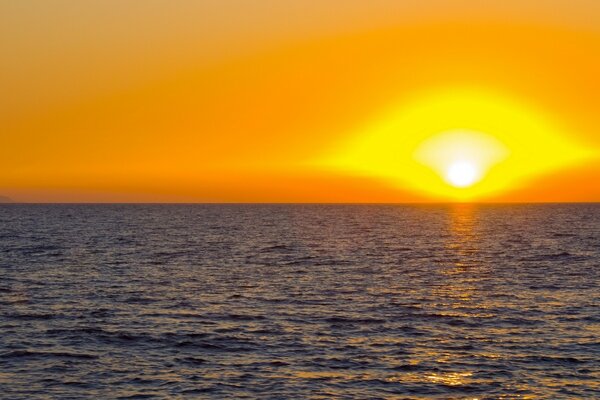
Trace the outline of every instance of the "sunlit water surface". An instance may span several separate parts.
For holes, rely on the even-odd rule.
[[[0,395],[4,398],[167,398],[172,397],[290,399],[311,398],[368,399],[453,399],[600,398],[600,205],[395,206],[231,205],[5,205],[0,206]]]

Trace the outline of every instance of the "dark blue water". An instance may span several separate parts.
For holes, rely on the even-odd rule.
[[[0,397],[8,399],[35,398],[92,398],[423,399],[527,399],[600,398],[600,205],[373,206],[257,205],[1,205],[0,210]]]

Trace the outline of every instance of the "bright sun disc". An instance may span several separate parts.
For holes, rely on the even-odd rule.
[[[472,163],[465,161],[458,161],[450,165],[447,171],[446,178],[447,182],[456,187],[466,187],[470,186],[476,182],[478,175],[477,168]]]

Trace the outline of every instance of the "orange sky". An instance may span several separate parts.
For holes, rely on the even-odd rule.
[[[475,87],[508,94],[548,116],[570,137],[585,147],[600,149],[600,3],[596,0],[557,0],[485,2],[432,0],[409,3],[389,0],[253,1],[108,1],[100,2],[20,0],[0,2],[0,48],[2,52],[0,111],[0,194],[18,201],[84,202],[386,202],[445,201],[377,177],[319,168],[310,162],[337,149],[392,106],[401,108],[417,95],[455,87]],[[600,161],[589,160],[585,163],[533,177],[481,201],[600,201]]]

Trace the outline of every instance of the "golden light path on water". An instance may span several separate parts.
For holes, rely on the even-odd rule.
[[[447,218],[443,242],[444,261],[438,263],[439,273],[445,278],[432,285],[430,296],[437,299],[436,307],[441,307],[447,310],[438,312],[439,317],[462,319],[493,319],[496,315],[490,310],[498,305],[482,299],[484,283],[489,273],[493,273],[479,252],[480,230],[479,207],[471,203],[458,203],[441,207]],[[459,390],[485,384],[485,380],[478,377],[479,371],[472,366],[468,370],[462,365],[460,349],[444,351],[434,348],[427,350],[423,349],[419,360],[412,361],[410,365],[417,369],[421,363],[431,361],[440,366],[440,370],[433,372],[416,372],[406,371],[384,374],[378,371],[290,371],[288,378],[318,382],[323,380],[336,382],[340,384],[379,381],[401,385],[433,385]],[[506,386],[512,390],[514,394],[497,397],[501,399],[514,399],[529,400],[536,397],[518,392],[527,391],[525,387],[515,384]],[[347,343],[351,345],[364,345],[372,343],[372,339],[365,337],[357,337]],[[481,351],[481,356],[491,360],[502,359],[502,354]],[[446,346],[451,349],[457,345],[450,338],[436,344]],[[399,344],[398,339],[391,336],[378,339],[383,342]],[[464,400],[480,400],[481,396],[460,396]],[[475,343],[477,333],[473,331],[473,338],[463,338]]]

